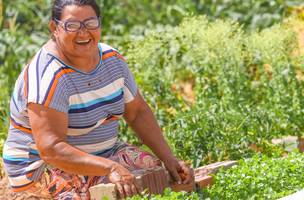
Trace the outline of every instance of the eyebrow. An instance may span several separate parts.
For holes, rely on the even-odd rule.
[[[93,17],[89,17],[82,20],[80,20],[72,18],[68,18],[64,20],[59,20],[64,22],[67,21],[84,21],[89,19],[100,18],[97,16],[91,16]]]

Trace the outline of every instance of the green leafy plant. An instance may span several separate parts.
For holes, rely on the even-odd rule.
[[[181,199],[186,200],[197,200],[201,199],[201,196],[197,193],[178,192],[173,192],[168,187],[164,192],[164,194],[162,195],[150,195],[152,196],[147,195],[135,196],[131,198],[126,198],[129,200],[161,200],[159,199],[166,200],[177,200]]]
[[[219,20],[212,22],[203,17],[188,17],[177,27],[166,27],[150,33],[143,39],[131,44],[126,53],[128,62],[145,97],[155,112],[172,147],[179,156],[193,161],[195,166],[206,163],[227,159],[238,159],[252,156],[257,149],[251,147],[255,145],[266,154],[275,156],[284,152],[269,142],[272,138],[284,135],[300,135],[303,131],[303,126],[300,122],[303,117],[303,82],[299,80],[296,72],[301,66],[302,60],[300,55],[295,56],[293,52],[297,49],[297,39],[293,30],[286,25],[277,25],[265,30],[248,33],[244,32],[239,24],[229,21]],[[184,90],[185,85],[191,85],[190,93]],[[193,94],[193,99],[187,99],[187,93]]]
[[[304,158],[303,154],[293,153],[286,157],[278,158],[271,158],[261,155],[256,155],[252,158],[239,161],[239,164],[226,171],[221,171],[215,175],[215,184],[204,191],[204,196],[214,200],[220,199],[223,200],[227,199],[231,200],[252,199],[272,199],[274,200],[291,194],[304,188],[304,179],[302,174],[304,173]]]

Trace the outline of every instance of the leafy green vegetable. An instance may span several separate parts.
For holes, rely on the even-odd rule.
[[[174,192],[167,188],[164,192],[164,194],[162,195],[156,195],[148,196],[150,195],[135,196],[131,198],[126,198],[129,200],[160,200],[158,199],[167,200],[181,200],[179,199],[188,200],[197,200],[201,199],[201,196],[197,193],[178,192]]]
[[[304,179],[303,175],[304,171],[304,158],[303,154],[293,153],[286,157],[273,159],[262,155],[257,155],[249,159],[241,160],[238,165],[226,171],[221,171],[215,175],[215,183],[211,188],[205,189],[204,193],[205,197],[208,197],[213,200],[219,199],[223,200],[227,199],[231,200],[254,199],[271,199],[275,200],[293,193],[304,188]]]

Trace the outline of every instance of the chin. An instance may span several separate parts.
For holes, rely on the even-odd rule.
[[[74,55],[78,57],[85,57],[93,55],[93,52],[95,51],[89,50],[78,50],[74,52]]]
[[[97,46],[93,45],[95,46],[91,45],[86,45],[88,46],[77,46],[76,49],[75,47],[73,51],[78,54],[86,54],[94,52],[98,46],[96,45]]]

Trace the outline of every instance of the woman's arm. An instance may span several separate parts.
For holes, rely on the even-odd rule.
[[[111,169],[115,163],[113,161],[103,158],[91,155],[87,153],[83,152],[76,148],[70,145],[66,142],[66,138],[68,119],[66,114],[57,111],[53,109],[50,109],[38,104],[32,103],[28,105],[28,112],[31,126],[35,142],[40,155],[42,159],[46,162],[63,170],[67,172],[78,174],[87,175],[106,175],[110,173]]]
[[[192,177],[190,170],[185,164],[184,162],[180,161],[175,157],[171,151],[169,146],[165,140],[161,130],[151,110],[140,94],[139,91],[134,100],[126,104],[124,117],[126,121],[136,133],[143,142],[145,144],[163,161],[166,167],[170,172],[174,179],[178,182],[182,181],[180,174],[185,174],[185,178],[183,178],[183,182],[188,183]]]
[[[137,193],[134,183],[134,176],[129,171],[119,164],[111,160],[86,153],[70,145],[66,141],[66,136],[68,124],[68,119],[66,114],[43,106],[38,104],[30,103],[28,106],[28,113],[34,139],[41,159],[55,167],[67,172],[80,175],[99,176],[104,176],[108,175],[111,182],[116,184],[116,185],[121,197],[130,196]]]

